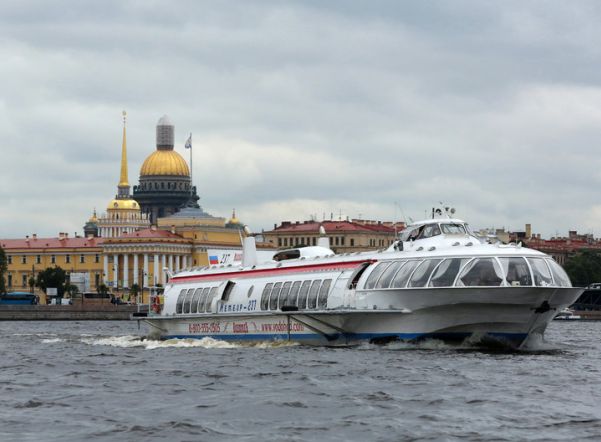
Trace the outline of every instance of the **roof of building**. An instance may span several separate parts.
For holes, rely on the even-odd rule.
[[[147,239],[165,239],[163,238],[172,239],[184,239],[183,237],[177,234],[167,230],[155,229],[151,228],[147,228],[130,233],[125,233],[114,239],[142,238]]]
[[[121,199],[115,198],[108,203],[107,209],[108,211],[115,210],[135,210],[140,211],[140,207],[137,201],[130,199]]]
[[[383,223],[366,224],[348,221],[311,221],[297,222],[293,223],[284,221],[272,231],[264,232],[265,234],[274,233],[319,233],[319,227],[323,226],[327,234],[357,232],[395,233],[394,227],[382,224]]]
[[[7,251],[14,249],[43,249],[66,248],[93,248],[100,247],[105,240],[104,238],[91,238],[77,237],[71,238],[67,237],[49,238],[31,238],[17,239],[0,239],[0,246]]]
[[[210,219],[216,218],[203,210],[201,206],[195,207],[185,206],[177,212],[171,215],[161,218],[163,220],[167,220],[171,218],[175,218],[179,219],[184,218],[212,218]]]
[[[156,150],[145,159],[140,171],[140,176],[190,176],[189,168],[186,162],[180,154],[173,150]]]

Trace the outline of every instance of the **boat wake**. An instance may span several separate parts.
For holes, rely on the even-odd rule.
[[[149,350],[168,348],[194,348],[217,349],[246,348],[273,348],[293,346],[299,345],[295,343],[280,342],[240,343],[232,343],[207,337],[200,339],[173,339],[163,340],[151,339],[144,337],[127,335],[125,336],[99,337],[92,338],[90,337],[81,338],[81,342],[89,345],[102,346],[108,346],[124,348],[141,348]]]

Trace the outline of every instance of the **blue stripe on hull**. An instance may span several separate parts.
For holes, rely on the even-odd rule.
[[[300,334],[296,333],[290,335],[290,341],[294,342],[298,341],[315,340],[333,344],[337,342],[344,341],[352,342],[388,338],[397,338],[404,341],[410,341],[424,339],[439,339],[445,341],[461,341],[471,336],[471,333],[402,333],[398,334],[388,333],[374,333],[338,334],[328,335],[333,339],[329,340],[323,336],[318,334],[312,333]],[[195,335],[167,335],[162,337],[162,339],[202,339],[207,337],[219,340],[232,341],[268,341],[272,340],[287,341],[289,336],[285,333],[282,334],[217,334]],[[521,344],[527,337],[527,333],[499,333],[491,332],[483,336],[510,342],[517,345]]]

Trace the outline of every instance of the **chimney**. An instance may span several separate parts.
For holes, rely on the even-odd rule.
[[[32,235],[33,240],[37,240],[37,235],[38,234],[34,233]]]

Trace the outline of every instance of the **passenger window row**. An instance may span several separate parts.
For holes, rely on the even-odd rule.
[[[185,289],[181,290],[176,303],[176,313],[179,314],[201,313],[210,311],[211,304],[213,300],[217,295],[218,291],[218,287],[203,287],[205,288],[189,289]]]
[[[411,288],[415,287],[488,286],[549,286],[572,287],[571,283],[565,271],[554,260],[547,258],[503,257],[458,258],[404,260],[381,262],[373,269],[364,285],[364,289]]]
[[[261,310],[278,310],[285,306],[290,307],[296,307],[301,310],[306,309],[325,309],[327,305],[327,299],[332,280],[330,279],[320,280],[292,281],[271,283],[266,284],[261,297]]]

